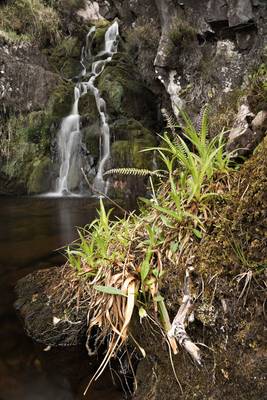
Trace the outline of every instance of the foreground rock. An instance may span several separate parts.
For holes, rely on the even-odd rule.
[[[23,320],[25,329],[28,335],[38,342],[42,343],[48,346],[77,346],[85,341],[87,308],[80,307],[76,313],[75,308],[66,309],[60,302],[60,297],[64,303],[64,290],[59,296],[55,296],[55,291],[57,286],[61,286],[63,277],[64,268],[55,268],[37,271],[21,279],[16,286],[16,292],[18,299],[14,305]]]

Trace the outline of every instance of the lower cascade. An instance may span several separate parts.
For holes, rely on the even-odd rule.
[[[59,175],[56,184],[56,194],[61,196],[74,194],[80,186],[81,172],[81,157],[80,153],[82,141],[80,129],[80,117],[78,107],[80,97],[89,91],[94,95],[100,120],[100,141],[99,145],[100,153],[96,176],[94,180],[93,187],[96,192],[104,192],[108,189],[103,176],[105,166],[110,154],[110,132],[106,107],[106,103],[95,84],[95,80],[103,71],[107,63],[111,62],[113,55],[117,52],[118,44],[119,30],[117,20],[106,30],[104,50],[102,50],[94,57],[94,61],[90,62],[92,59],[91,48],[96,30],[95,25],[91,28],[86,37],[86,44],[83,48],[81,54],[81,64],[83,68],[79,76],[79,80],[74,89],[74,101],[71,112],[68,116],[63,119],[58,133],[57,144],[60,163]],[[89,71],[86,66],[89,62],[91,66]]]

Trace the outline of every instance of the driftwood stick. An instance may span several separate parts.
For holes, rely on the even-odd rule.
[[[109,201],[119,209],[125,214],[130,215],[130,213],[119,205],[116,201],[113,200],[107,195],[101,191],[100,190],[96,190],[90,183],[87,177],[83,168],[81,168],[81,171],[88,186],[92,191],[105,198]]]
[[[198,347],[194,344],[186,332],[185,328],[185,324],[187,320],[190,315],[192,306],[192,298],[190,294],[190,289],[189,285],[190,281],[190,272],[193,268],[188,268],[185,274],[183,296],[182,303],[172,323],[171,328],[168,333],[168,336],[172,338],[172,337],[176,338],[181,346],[185,348],[185,349],[191,356],[196,363],[200,365],[202,364],[201,361],[200,351]]]

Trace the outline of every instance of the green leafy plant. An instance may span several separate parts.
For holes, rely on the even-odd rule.
[[[189,203],[193,200],[200,201],[206,197],[214,194],[205,190],[205,184],[211,182],[217,173],[228,173],[230,161],[230,155],[224,150],[223,133],[219,134],[209,141],[208,138],[208,119],[206,110],[203,114],[200,131],[197,131],[186,113],[181,112],[183,120],[182,132],[178,138],[173,142],[167,134],[160,136],[165,147],[147,149],[146,151],[154,150],[158,151],[169,173],[169,178],[172,189],[173,197],[178,190],[174,186],[173,177],[174,167],[182,169],[179,175],[180,191],[186,194],[186,202]]]
[[[159,189],[155,189],[152,181],[153,171],[130,169],[114,169],[108,173],[132,173],[142,176],[148,174],[153,194],[153,199],[143,199],[145,204],[139,215],[133,214],[118,220],[111,220],[111,210],[107,213],[101,198],[98,218],[79,232],[80,238],[71,248],[67,248],[68,261],[84,284],[90,288],[90,308],[88,312],[88,339],[95,326],[99,328],[99,342],[108,336],[109,342],[107,354],[92,380],[97,379],[109,361],[127,341],[130,335],[130,323],[136,307],[138,310],[140,319],[149,318],[159,325],[174,353],[178,352],[175,339],[166,335],[171,326],[166,304],[160,292],[160,282],[164,273],[163,266],[170,263],[179,269],[179,261],[184,254],[189,254],[193,246],[198,244],[205,234],[205,223],[207,219],[207,210],[213,197],[218,195],[217,183],[221,193],[223,185],[223,178],[228,174],[230,158],[225,152],[222,134],[208,140],[208,128],[207,111],[204,111],[199,129],[195,128],[187,115],[182,113],[183,125],[179,127],[179,134],[173,130],[172,139],[166,134],[161,136],[161,147],[144,150],[158,152],[166,171],[160,178]],[[140,348],[134,338],[132,339],[143,355],[145,351]]]

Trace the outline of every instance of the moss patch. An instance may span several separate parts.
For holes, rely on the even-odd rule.
[[[59,73],[62,76],[66,78],[71,78],[79,74],[81,70],[80,57],[81,48],[82,42],[76,37],[68,37],[59,42],[56,47],[53,48],[46,51],[49,61],[55,71]]]
[[[97,160],[99,156],[99,139],[100,131],[99,124],[100,123],[96,122],[94,124],[84,128],[82,132],[84,140],[86,147],[89,152],[91,156],[93,156],[95,160]]]
[[[94,95],[89,91],[84,95],[80,97],[79,104],[79,112],[81,116],[83,125],[86,124],[93,124],[97,121],[99,116]]]
[[[16,0],[6,3],[8,4],[0,6],[0,29],[8,34],[13,36],[16,35],[26,35],[33,41],[44,47],[57,42],[60,36],[60,22],[59,17],[56,11],[39,0]]]
[[[52,94],[49,100],[47,108],[49,113],[54,117],[52,118],[59,120],[66,116],[70,113],[73,101],[74,91],[74,84],[71,82],[61,81],[61,82]]]
[[[172,21],[171,26],[169,32],[169,37],[171,40],[174,46],[185,48],[191,42],[196,39],[197,31],[189,22],[184,19],[182,19],[179,17],[174,17]]]
[[[50,187],[51,189],[52,164],[51,160],[47,157],[40,160],[40,159],[33,163],[32,168],[33,166],[33,169],[28,181],[27,187],[28,191],[28,193],[33,194],[37,194],[43,192],[49,191]]]

